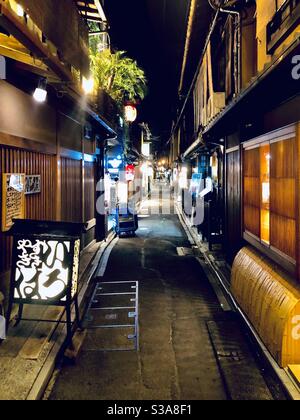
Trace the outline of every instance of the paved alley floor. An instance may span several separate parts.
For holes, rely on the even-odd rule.
[[[198,261],[190,256],[178,256],[177,247],[191,247],[177,216],[172,209],[172,215],[153,215],[140,218],[140,227],[136,237],[120,239],[111,254],[103,281],[139,281],[139,332],[140,346],[139,351],[101,351],[91,347],[89,335],[98,332],[89,332],[75,366],[64,366],[59,374],[50,396],[52,400],[221,400],[228,398],[210,337],[208,325],[226,322],[228,314],[223,312],[216,297]],[[271,399],[266,386],[262,393],[263,399]],[[122,334],[115,331],[111,334]]]

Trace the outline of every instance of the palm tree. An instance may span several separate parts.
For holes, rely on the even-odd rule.
[[[133,101],[138,100],[143,100],[146,94],[147,88],[147,82],[144,70],[138,66],[137,62],[126,56],[126,52],[120,51],[113,53],[109,50],[103,50],[105,51],[91,53],[91,61],[94,78],[98,87],[107,92],[117,103],[121,108],[125,100]]]

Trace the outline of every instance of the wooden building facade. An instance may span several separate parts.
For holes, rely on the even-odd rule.
[[[103,161],[104,147],[107,139],[116,136],[116,120],[115,107],[110,98],[101,93],[100,98],[102,103],[96,108],[84,94],[81,88],[82,77],[89,78],[88,28],[78,10],[75,2],[71,0],[60,0],[54,9],[52,0],[45,0],[39,2],[28,0],[3,0],[0,5],[0,53],[5,63],[5,77],[0,82],[0,177],[4,188],[3,178],[8,174],[21,174],[26,176],[26,182],[38,182],[36,188],[25,192],[25,208],[23,216],[30,219],[87,223],[88,228],[82,242],[83,249],[94,241],[103,239],[105,235],[105,216],[96,213],[96,184],[104,176]],[[2,230],[0,234],[0,289],[7,297],[7,291],[11,261],[11,251],[12,239],[6,234],[6,230],[3,226],[3,219],[6,211],[3,190],[1,196],[2,220]],[[47,100],[43,103],[38,103],[32,95],[42,79],[47,81]]]
[[[266,246],[266,251],[278,250],[289,263],[296,264],[296,203],[297,141],[298,123],[300,119],[298,102],[299,84],[293,75],[297,62],[300,20],[298,2],[288,1],[245,1],[239,0],[214,10],[213,19],[194,80],[190,80],[191,88],[179,113],[179,118],[175,121],[171,144],[171,161],[184,162],[197,169],[201,160],[201,155],[212,156],[218,151],[219,167],[216,186],[222,188],[223,212],[223,231],[228,253],[228,261],[231,262],[246,239],[253,243],[255,237],[259,248]],[[287,243],[279,236],[282,228],[289,233]],[[197,18],[193,17],[193,26],[197,28]],[[283,169],[274,167],[276,159]],[[278,193],[278,197],[271,197],[273,189]],[[287,138],[285,133],[295,133]],[[207,159],[209,167],[212,159]],[[296,60],[294,67],[291,60]],[[288,207],[280,209],[279,205]]]

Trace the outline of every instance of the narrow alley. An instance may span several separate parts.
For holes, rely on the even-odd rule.
[[[104,277],[98,280],[102,282],[118,282],[139,281],[139,351],[105,351],[105,345],[121,347],[127,338],[122,329],[109,330],[105,337],[102,330],[89,330],[78,359],[75,366],[64,366],[59,374],[50,396],[52,400],[92,399],[101,400],[222,400],[230,398],[249,399],[273,399],[245,342],[236,342],[246,340],[238,330],[239,325],[233,314],[223,312],[216,296],[198,262],[192,255],[179,256],[177,249],[182,248],[192,249],[185,232],[171,203],[171,215],[152,215],[142,214],[140,218],[140,227],[136,237],[120,239],[112,251]],[[219,368],[212,341],[215,333],[218,337],[214,344],[224,346],[223,351],[238,348],[237,358],[232,355],[231,365],[222,372]],[[218,325],[237,329],[227,336],[225,344],[220,341],[222,335],[218,330]],[[157,212],[157,200],[150,200],[143,207]],[[229,374],[227,390],[222,378],[224,374]],[[160,201],[160,211],[170,205]],[[238,389],[232,381],[234,371],[234,381],[239,382]]]
[[[300,401],[300,0],[0,0],[0,400],[40,401],[101,400],[99,414],[192,415],[199,400],[287,400]],[[161,411],[150,412],[151,402],[161,401]]]

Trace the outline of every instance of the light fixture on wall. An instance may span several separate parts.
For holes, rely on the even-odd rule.
[[[33,96],[36,101],[40,103],[42,103],[46,101],[47,95],[47,80],[45,79],[40,79],[39,82],[38,86],[35,90]]]

